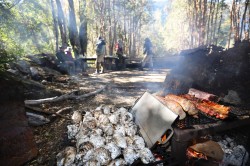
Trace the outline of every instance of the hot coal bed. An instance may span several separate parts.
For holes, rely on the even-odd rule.
[[[207,46],[201,47],[191,50],[186,50],[181,53],[182,58],[179,65],[174,69],[171,72],[166,78],[164,83],[165,87],[162,96],[171,93],[179,95],[186,94],[190,88],[195,88],[207,92],[218,95],[219,99],[218,103],[228,106],[231,108],[228,118],[221,120],[207,115],[203,113],[199,112],[198,118],[194,118],[189,116],[182,120],[178,120],[173,124],[174,133],[171,139],[171,152],[170,154],[174,161],[178,161],[178,165],[195,165],[194,163],[190,163],[186,153],[187,148],[203,137],[212,136],[215,141],[222,141],[215,138],[220,135],[230,135],[234,139],[238,140],[237,144],[243,144],[247,151],[250,151],[249,127],[250,123],[249,114],[250,107],[249,102],[250,98],[249,94],[250,88],[250,79],[248,75],[250,70],[249,59],[249,42],[243,42],[238,45],[225,51],[222,48],[214,46]]]
[[[242,165],[246,164],[248,157],[247,151],[249,151],[249,133],[247,128],[250,123],[249,112],[245,110],[231,106],[231,110],[230,113],[226,119],[218,119],[205,114],[200,112],[194,117],[187,114],[185,118],[181,120],[177,119],[173,125],[173,130],[174,134],[170,141],[163,144],[158,142],[150,148],[155,157],[156,161],[147,165],[155,165],[159,164],[166,165],[174,165],[178,166],[187,165],[209,165],[213,164],[216,165],[223,164],[220,162],[215,162],[207,160],[203,160],[200,158],[193,159],[188,158],[187,151],[188,147],[205,140],[212,140],[220,143],[221,146],[225,146],[224,149],[226,151],[230,151],[230,147],[226,147],[228,143],[231,148],[235,150],[238,154],[233,154],[234,152],[224,155],[229,155],[233,157],[226,156],[230,159],[224,159],[224,165],[229,165],[228,163],[233,164],[231,160],[235,160],[233,162]],[[131,165],[142,165],[139,159]],[[167,131],[164,136],[160,138],[163,140],[170,134]],[[149,130],[147,126],[142,126],[141,127],[139,123],[140,128],[145,128],[142,130]],[[237,151],[238,146],[243,148],[239,153]],[[149,101],[145,101],[144,105],[146,108],[145,104]],[[144,100],[143,95],[139,101],[142,99]],[[152,143],[147,143],[148,146]],[[142,137],[147,140],[145,136]],[[245,151],[244,147],[247,149]],[[150,124],[152,125],[152,121]],[[146,134],[150,134],[149,132]]]
[[[241,119],[234,118],[236,119],[230,119],[222,121],[218,120],[210,119],[206,117],[201,117],[205,115],[200,115],[199,120],[194,119],[190,117],[188,117],[183,123],[182,121],[176,122],[174,129],[174,133],[173,137],[171,141],[171,156],[179,156],[175,159],[178,160],[181,165],[187,162],[187,157],[186,152],[187,148],[193,144],[196,140],[209,135],[212,136],[220,135],[222,133],[226,134],[231,135],[236,138],[239,134],[237,132],[238,128],[242,129],[239,132],[245,136],[246,136],[245,140],[240,140],[239,144],[247,143],[245,145],[248,150],[249,150],[249,132],[247,132],[247,127],[244,126],[250,126],[250,120],[249,118],[241,120]]]

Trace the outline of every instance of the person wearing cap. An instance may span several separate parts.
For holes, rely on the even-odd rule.
[[[153,70],[153,63],[152,59],[153,55],[152,48],[152,44],[149,38],[146,38],[143,46],[143,51],[144,57],[141,63],[141,65],[140,69],[143,70],[143,67],[144,69],[146,63],[148,62],[149,64],[150,70]]]
[[[67,47],[66,51],[65,49],[65,53],[67,56],[68,60],[73,61],[74,61],[74,59],[72,53],[72,48],[71,47]]]
[[[106,43],[104,39],[101,37],[99,37],[97,42],[96,45],[96,60],[95,65],[96,63],[96,69],[95,74],[102,73],[104,72],[104,61],[105,47]],[[101,69],[100,71],[100,67],[101,65]]]

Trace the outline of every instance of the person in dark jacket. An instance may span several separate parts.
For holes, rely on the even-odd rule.
[[[64,47],[60,46],[62,47],[59,47],[59,51],[56,54],[56,56],[59,62],[59,66],[67,68],[66,69],[68,74],[73,74],[75,71],[75,66],[74,61],[73,61],[65,54],[65,50]]]
[[[149,38],[146,38],[143,46],[143,51],[144,57],[141,63],[141,68],[139,69],[143,70],[143,67],[144,69],[146,63],[148,62],[149,64],[150,69],[152,70],[153,68],[153,63],[152,59],[153,55],[152,48],[152,44]]]
[[[122,69],[126,67],[125,60],[125,56],[124,58],[123,51],[124,51],[123,48],[123,43],[121,39],[119,39],[115,46],[115,48],[116,54],[119,59],[117,62],[117,67],[118,69]]]

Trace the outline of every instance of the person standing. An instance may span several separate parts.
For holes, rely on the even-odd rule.
[[[104,39],[101,37],[99,37],[97,42],[96,45],[96,63],[95,61],[96,67],[96,72],[95,72],[96,74],[101,73],[105,72],[104,71],[104,61],[105,47],[106,43]],[[101,69],[100,71],[100,67],[101,65]]]
[[[123,44],[121,39],[119,39],[115,46],[116,52],[116,54],[119,59],[117,65],[118,68],[121,69],[125,68],[125,57],[123,55]]]
[[[146,63],[148,62],[149,64],[150,70],[153,70],[153,63],[152,59],[153,55],[152,48],[152,44],[149,38],[146,38],[143,46],[143,51],[144,57],[141,63],[141,65],[140,69],[143,70],[143,67],[144,69]]]

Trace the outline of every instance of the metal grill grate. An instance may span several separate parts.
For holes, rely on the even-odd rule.
[[[182,129],[190,128],[194,125],[197,125],[210,123],[214,123],[218,121],[218,119],[215,119],[211,117],[209,117],[199,112],[198,115],[199,118],[195,118],[191,116],[186,115],[188,116],[185,119],[181,120],[177,120],[174,125],[176,127]]]

